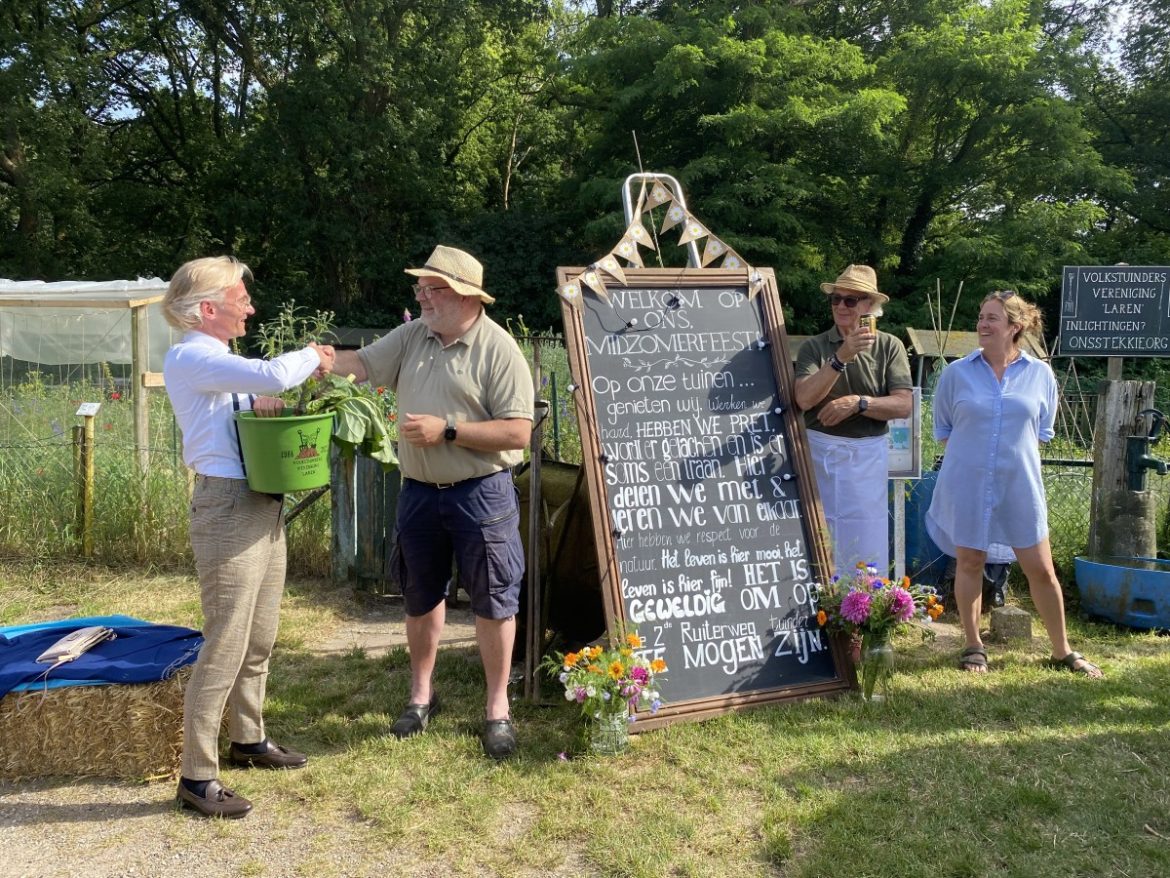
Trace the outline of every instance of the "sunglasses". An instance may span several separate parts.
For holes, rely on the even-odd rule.
[[[832,308],[842,304],[847,308],[853,308],[866,297],[844,296],[837,294],[832,294],[829,298]]]
[[[994,298],[1002,301],[1003,300],[1010,299],[1018,294],[1012,290],[996,290],[989,293],[989,298]]]

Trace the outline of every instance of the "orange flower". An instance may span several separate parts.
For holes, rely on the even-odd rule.
[[[590,673],[601,673],[601,668],[595,664],[592,663],[586,666],[586,671]]]
[[[629,646],[634,649],[641,648],[644,642],[640,635],[636,633],[630,633],[626,635],[626,641]]]
[[[565,666],[571,668],[576,666],[580,659],[580,655],[576,653],[567,653],[564,658],[564,662]]]
[[[590,658],[596,658],[600,656],[603,651],[602,647],[598,646],[594,646],[590,648]]]
[[[660,673],[665,671],[667,666],[664,660],[660,658],[656,658],[651,661],[651,670],[656,673]]]
[[[824,626],[827,622],[828,617],[824,610],[818,610],[817,616],[817,620],[819,625]]]
[[[937,603],[929,607],[927,611],[933,621],[943,614],[943,606]]]

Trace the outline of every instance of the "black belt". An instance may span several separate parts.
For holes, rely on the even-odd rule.
[[[474,477],[459,481],[448,483],[435,483],[409,478],[407,480],[429,488],[440,490],[448,489],[463,484],[480,480],[485,479],[498,474],[499,473],[490,473],[482,476]]]
[[[434,483],[413,479],[407,479],[420,485],[430,488],[441,490],[449,489],[450,488],[463,483],[464,482],[440,483]]]

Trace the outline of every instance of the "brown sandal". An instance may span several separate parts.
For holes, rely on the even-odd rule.
[[[988,665],[986,649],[982,646],[969,646],[964,649],[961,654],[959,660],[959,669],[967,672],[980,673],[988,671]]]
[[[1075,651],[1071,651],[1067,655],[1060,659],[1052,657],[1048,660],[1048,666],[1058,670],[1067,670],[1075,674],[1079,674],[1090,678],[1097,679],[1104,676],[1100,668],[1083,657],[1083,655]]]

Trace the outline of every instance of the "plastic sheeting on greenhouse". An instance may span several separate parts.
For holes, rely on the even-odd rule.
[[[104,363],[130,364],[132,360],[132,310],[141,307],[146,307],[147,357],[143,367],[149,371],[161,371],[165,353],[178,334],[165,321],[159,306],[168,282],[155,278],[132,281],[91,282],[57,282],[0,280],[0,356],[37,364],[56,365]]]

